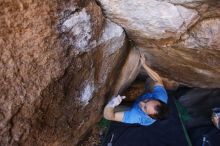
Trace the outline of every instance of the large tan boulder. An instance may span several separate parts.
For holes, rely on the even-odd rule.
[[[168,78],[189,86],[204,87],[220,87],[220,45],[218,41],[220,38],[219,11],[220,5],[218,1],[190,0],[119,0],[99,0],[100,4],[104,10],[105,15],[114,22],[124,27],[127,33],[129,38],[133,40],[135,44],[147,58],[147,63],[161,75]]]
[[[115,0],[100,0],[100,2],[104,10],[104,11],[108,18],[124,27],[131,38],[137,42],[143,44],[149,39],[158,40],[171,38],[175,40],[179,39],[181,34],[182,34],[192,25],[197,21],[199,17],[198,12],[192,9],[188,9],[182,6],[175,5],[167,2],[161,2],[154,0],[119,0],[121,1]]]

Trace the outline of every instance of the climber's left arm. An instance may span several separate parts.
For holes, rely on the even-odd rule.
[[[122,122],[123,116],[124,116],[124,112],[115,112],[113,107],[108,107],[106,106],[104,110],[104,118],[108,120]]]
[[[115,107],[118,106],[125,97],[126,96],[122,96],[118,95],[117,97],[113,97],[105,107],[104,110],[104,118],[108,120],[117,121],[121,122],[123,118],[124,114],[124,112],[115,112]]]

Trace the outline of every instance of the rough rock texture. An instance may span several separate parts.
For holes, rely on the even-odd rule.
[[[100,4],[102,7],[106,16],[116,23],[124,27],[130,39],[134,41],[137,48],[141,49],[141,53],[145,54],[148,63],[163,76],[187,85],[189,86],[206,87],[220,87],[220,45],[218,41],[220,38],[220,27],[219,23],[220,13],[219,9],[220,7],[220,3],[214,0],[210,1],[196,0],[145,0],[146,1],[138,0],[123,0],[119,1],[115,0],[99,0]]]
[[[76,145],[80,139],[93,124],[100,118],[104,101],[117,74],[120,69],[120,65],[126,56],[126,40],[124,31],[121,27],[109,21],[104,19],[100,7],[93,1],[68,0],[62,1],[57,0],[51,1],[50,0],[42,1],[19,0],[17,1],[1,1],[0,4],[0,71],[0,94],[0,144],[5,146],[10,145]]]
[[[139,59],[139,51],[145,55],[148,63],[163,76],[187,85],[201,87],[220,87],[220,42],[220,19],[219,2],[215,0],[139,0],[100,0],[100,7],[94,0],[46,0],[42,1],[22,0],[0,0],[0,7],[0,102],[0,145],[28,145],[51,145],[55,146],[66,145],[76,145],[86,134],[90,127],[100,119],[106,98],[112,94],[120,93],[127,88],[141,71]],[[121,25],[126,31],[129,37],[127,38]],[[104,17],[101,7],[104,11],[107,18]]]

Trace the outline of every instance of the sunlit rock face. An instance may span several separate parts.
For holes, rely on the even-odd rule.
[[[82,1],[78,0],[66,1],[29,1],[23,0],[21,1],[2,1],[0,7],[0,47],[0,81],[1,85],[0,90],[0,145],[34,145],[76,145],[89,128],[100,119],[106,94],[110,91],[113,83],[127,54],[127,43],[124,31],[121,27],[110,21],[104,18],[100,7],[93,1]]]
[[[113,21],[125,28],[129,38],[133,40],[136,46],[146,57],[148,64],[152,66],[160,75],[189,86],[204,87],[220,87],[220,45],[218,40],[220,39],[220,32],[219,18],[220,14],[219,10],[220,6],[219,2],[214,0],[210,1],[196,0],[144,0],[146,1],[138,0],[99,0],[100,4],[103,9],[106,16]]]
[[[157,40],[170,38],[175,39],[179,39],[180,35],[186,31],[188,27],[192,25],[199,17],[197,11],[180,6],[176,6],[173,4],[166,2],[159,2],[155,0],[145,0],[147,1],[139,0],[120,0],[122,1],[114,0],[100,0],[101,3],[107,15],[110,19],[123,26],[126,30],[131,38],[141,43],[145,43],[144,39],[152,39]]]

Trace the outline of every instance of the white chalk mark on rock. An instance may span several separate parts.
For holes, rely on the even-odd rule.
[[[108,47],[109,45],[108,49],[105,50],[108,51],[108,55],[110,55],[114,53],[119,49],[117,48],[121,48],[123,45],[125,39],[125,35],[124,31],[122,27],[114,23],[107,19],[106,22],[106,24],[100,39],[98,43],[99,44],[105,43],[109,41],[110,41]]]
[[[92,28],[91,23],[91,19],[90,15],[86,12],[85,7],[82,11],[72,14],[69,19],[66,20],[63,24],[61,28],[62,32],[68,32],[72,35],[72,39],[69,39],[70,43],[74,45],[79,51],[83,52],[87,51],[90,40],[92,36],[91,37]]]
[[[95,87],[94,89],[94,84],[92,83],[88,83],[85,87],[81,95],[80,100],[83,104],[85,106],[88,104],[90,99],[92,98],[93,94]]]

